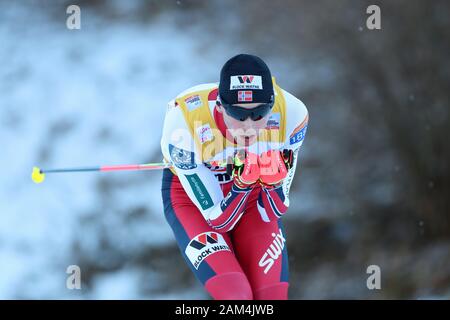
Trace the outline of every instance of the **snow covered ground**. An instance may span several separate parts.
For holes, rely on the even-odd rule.
[[[81,251],[83,255],[99,253],[99,237],[107,237],[107,242],[125,250],[136,250],[147,245],[160,246],[172,241],[172,232],[164,220],[160,195],[160,172],[88,173],[49,175],[41,186],[33,184],[30,177],[32,167],[68,167],[161,161],[159,142],[166,103],[179,92],[196,83],[216,81],[219,68],[230,52],[226,50],[201,50],[203,38],[194,41],[196,29],[182,31],[173,24],[173,16],[160,16],[147,25],[110,23],[97,18],[88,11],[82,11],[82,30],[69,31],[65,25],[66,14],[62,12],[60,21],[52,19],[34,6],[1,4],[0,11],[0,97],[0,130],[2,175],[0,189],[0,298],[142,298],[135,285],[137,270],[123,270],[93,279],[93,288],[76,293],[66,289],[66,267],[77,262],[73,250]],[[129,222],[130,212],[135,212],[139,217]],[[152,281],[159,281],[156,275]]]

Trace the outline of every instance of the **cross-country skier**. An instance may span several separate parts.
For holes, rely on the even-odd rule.
[[[226,62],[221,71],[219,83],[201,84],[186,90],[170,101],[164,123],[161,146],[165,161],[173,163],[173,168],[163,170],[162,193],[165,216],[172,229],[184,259],[209,294],[215,299],[288,299],[288,261],[286,238],[280,218],[285,214],[289,206],[289,191],[296,167],[297,156],[304,139],[308,123],[308,111],[301,101],[278,86],[266,64],[258,57],[246,54],[239,54]]]

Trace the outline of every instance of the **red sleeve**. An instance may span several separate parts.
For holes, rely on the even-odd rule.
[[[247,202],[248,196],[251,192],[252,188],[241,189],[233,184],[231,190],[225,198],[221,201],[220,206],[220,212],[216,213],[209,217],[208,222],[210,226],[219,232],[223,233],[232,230],[235,225],[239,220],[244,212]]]
[[[284,196],[282,185],[275,188],[261,188],[257,204],[258,204],[258,210],[262,218],[265,222],[269,222],[280,218],[287,212],[288,206],[285,202],[285,194]]]

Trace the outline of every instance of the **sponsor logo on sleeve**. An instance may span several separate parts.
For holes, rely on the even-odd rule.
[[[291,145],[299,142],[303,141],[303,140],[305,136],[308,124],[308,118],[309,120],[308,114],[304,120],[303,120],[301,124],[296,127],[293,131],[290,136],[290,143]]]
[[[290,145],[295,144],[300,142],[303,141],[304,137],[305,137],[308,125],[308,114],[304,120],[303,120],[301,124],[296,127],[290,136]]]
[[[169,150],[171,159],[173,164],[178,168],[183,170],[187,170],[196,168],[197,166],[195,162],[195,157],[194,152],[192,152],[178,148],[171,144],[169,144]]]
[[[214,204],[205,186],[197,174],[194,174],[190,175],[185,175],[185,176],[187,180],[190,185],[193,192],[202,209],[205,210],[213,206]]]
[[[306,134],[307,128],[307,126],[305,126],[305,127],[296,133],[290,136],[290,144],[292,145],[300,142],[303,141]]]
[[[214,232],[206,232],[200,234],[196,236],[190,241],[185,250],[186,255],[194,267],[197,271],[203,261],[209,256],[217,252],[224,251],[231,251],[224,238],[221,234]]]
[[[257,89],[261,90],[263,89],[261,76],[249,75],[239,75],[237,76],[231,76],[230,79],[230,90],[238,90],[253,89]]]

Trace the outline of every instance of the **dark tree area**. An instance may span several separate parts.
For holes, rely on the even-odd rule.
[[[245,2],[241,21],[242,37],[248,40],[247,46],[256,52],[269,52],[292,64],[292,73],[307,73],[306,79],[295,85],[295,92],[308,106],[311,118],[308,136],[304,147],[306,154],[301,178],[296,181],[301,185],[298,199],[310,185],[302,185],[303,176],[322,187],[323,201],[337,196],[342,203],[351,204],[351,212],[345,212],[340,205],[334,207],[337,217],[319,222],[303,223],[291,228],[291,233],[304,233],[302,227],[311,238],[298,234],[298,243],[291,241],[291,249],[304,260],[296,263],[320,267],[336,263],[335,272],[342,266],[350,276],[365,264],[377,263],[376,254],[403,257],[407,277],[389,261],[384,262],[385,269],[394,270],[399,274],[390,273],[384,297],[411,297],[419,293],[421,278],[411,270],[424,262],[419,253],[421,248],[448,241],[450,237],[450,212],[449,208],[450,180],[448,138],[450,134],[448,87],[449,83],[449,47],[450,25],[447,13],[450,5],[444,1],[376,1],[381,8],[382,30],[366,29],[366,9],[372,1],[256,1]],[[429,275],[437,288],[447,288],[450,281],[449,260],[445,257],[448,247],[442,251],[436,271],[439,275]],[[333,233],[343,224],[349,232],[336,243],[337,238]],[[342,292],[329,295],[354,297],[354,293]],[[325,65],[328,70],[323,77],[317,78]],[[299,283],[306,278],[299,269]],[[357,263],[350,259],[356,254]],[[428,260],[429,268],[434,263]]]

